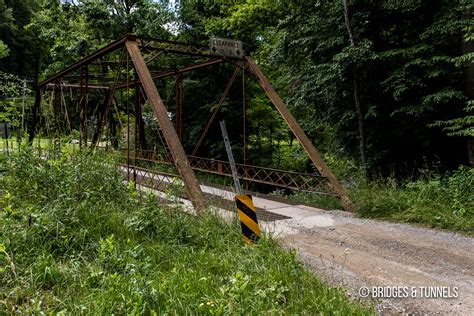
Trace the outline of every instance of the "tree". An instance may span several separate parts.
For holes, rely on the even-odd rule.
[[[464,108],[465,114],[463,117],[447,120],[438,121],[432,126],[440,126],[451,136],[459,136],[474,137],[474,56],[474,23],[472,20],[472,15],[471,11],[474,7],[471,3],[465,6],[464,20],[469,21],[469,25],[465,26],[463,30],[464,32],[464,36],[463,55],[452,59],[457,67],[465,69],[466,81],[466,93],[469,98]]]
[[[360,162],[361,166],[365,171],[366,165],[366,147],[365,142],[364,119],[364,115],[361,108],[359,92],[359,83],[357,71],[354,67],[351,67],[352,81],[354,101],[357,116],[359,136],[359,140]],[[348,35],[351,48],[355,49],[357,45],[355,39],[353,30],[350,19],[348,0],[343,0],[344,14],[344,19],[347,30]]]
[[[24,28],[29,22],[33,14],[38,8],[36,0],[0,0],[0,56],[3,50],[3,58],[0,59],[0,71],[33,78],[36,76],[38,65],[38,41],[33,33]],[[10,53],[6,55],[5,44]]]
[[[9,49],[7,45],[3,43],[4,42],[0,40],[0,58],[4,58],[4,57],[8,56],[9,52]]]
[[[280,89],[286,89],[287,101],[302,121],[304,126],[310,135],[326,122],[332,127],[332,150],[354,155],[356,148],[360,155],[360,121],[365,124],[368,166],[390,172],[392,166],[399,171],[402,165],[409,169],[424,161],[440,160],[447,165],[455,165],[464,159],[461,154],[454,156],[452,152],[459,152],[462,147],[462,142],[447,137],[438,129],[430,127],[437,120],[457,117],[462,114],[463,105],[467,98],[464,91],[464,77],[453,61],[461,55],[461,35],[463,27],[469,23],[461,18],[463,7],[461,1],[437,1],[428,3],[416,1],[385,1],[371,2],[355,0],[346,3],[350,9],[350,21],[344,13],[344,2],[318,1],[289,1],[286,6],[285,17],[277,26],[278,33],[271,49],[267,48],[266,60],[270,64],[283,70],[278,81]],[[366,109],[362,119],[359,111],[353,107],[355,90],[359,91],[357,99]],[[357,75],[358,89],[354,89],[354,68]]]
[[[28,26],[28,30],[34,32],[48,48],[48,59],[44,61],[48,73],[52,73],[64,67],[107,44],[111,41],[130,33],[166,39],[170,38],[171,34],[164,26],[173,19],[173,15],[168,11],[165,3],[148,0],[82,0],[71,3],[60,3],[54,0],[44,0],[39,11]]]
[[[4,0],[0,0],[0,122],[7,122],[16,127],[20,127],[22,121],[23,110],[28,107],[30,103],[29,96],[30,89],[26,86],[26,78],[34,80],[37,76],[39,69],[39,57],[38,41],[32,33],[25,29],[25,26],[30,20],[35,11],[38,7],[36,1],[30,0],[20,0],[16,1]]]

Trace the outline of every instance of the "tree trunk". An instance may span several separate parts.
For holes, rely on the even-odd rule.
[[[365,171],[366,167],[366,148],[364,126],[364,116],[361,108],[357,73],[354,67],[352,67],[351,72],[352,76],[353,90],[353,94],[357,117],[358,122],[360,161],[361,166]],[[348,34],[351,47],[356,47],[356,44],[352,28],[350,21],[349,16],[348,0],[343,0],[344,11],[344,15],[345,23]]]
[[[366,145],[365,141],[364,122],[364,117],[361,108],[359,94],[358,81],[357,72],[352,68],[353,84],[353,93],[358,122],[359,138],[359,144],[360,158],[361,166],[365,171],[366,165]]]
[[[464,71],[465,71],[466,93],[470,100],[474,100],[474,63],[471,62],[466,65]],[[474,137],[470,136],[467,140],[467,152],[469,164],[474,167]],[[467,54],[474,51],[474,43],[471,41],[467,41],[463,40],[463,45],[462,50],[463,50],[462,54]],[[463,15],[463,19],[467,19],[468,20],[472,19],[472,13],[470,10],[466,10]],[[468,115],[473,115],[473,113],[468,113]]]

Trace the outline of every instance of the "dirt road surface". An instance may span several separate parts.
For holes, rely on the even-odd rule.
[[[343,286],[348,290],[348,295],[357,300],[364,300],[359,291],[363,286],[370,289],[380,287],[390,287],[386,292],[395,287],[407,288],[408,295],[398,288],[394,291],[409,298],[382,298],[374,301],[379,314],[449,314],[474,315],[474,239],[447,232],[401,224],[355,218],[352,214],[339,211],[326,211],[311,209],[312,214],[295,220],[286,220],[291,230],[281,234],[280,238],[285,246],[296,250],[303,263],[325,281],[336,286]],[[422,294],[429,295],[422,287],[445,287],[443,295],[452,297],[434,298],[420,298]],[[457,298],[453,291],[457,287]],[[296,207],[309,209],[302,205]],[[277,208],[271,212],[280,212]],[[387,297],[395,294],[387,293]]]

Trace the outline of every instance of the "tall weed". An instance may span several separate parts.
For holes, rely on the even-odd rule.
[[[426,224],[430,226],[472,233],[474,229],[474,168],[461,167],[454,172],[443,176],[437,175],[428,175],[415,181],[407,181],[399,183],[393,179],[379,180],[365,183],[358,189],[350,190],[351,196],[357,205],[359,213],[363,217],[392,219],[400,221]]]

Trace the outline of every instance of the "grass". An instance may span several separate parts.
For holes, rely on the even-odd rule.
[[[10,151],[16,150],[21,147],[27,145],[28,140],[27,136],[21,139],[21,141],[19,144],[18,137],[12,136],[8,138],[8,140],[4,139],[0,139],[0,150],[4,151],[4,150],[8,149]],[[40,137],[35,137],[32,143],[32,147],[37,150],[48,150],[54,147],[54,139],[50,138]],[[62,150],[66,150],[72,153],[79,150],[79,144],[74,144],[66,140],[62,140],[61,144]]]
[[[351,196],[358,208],[360,217],[375,218],[392,220],[402,222],[417,223],[437,228],[447,229],[464,233],[474,235],[474,168],[461,167],[454,172],[443,175],[429,175],[414,181],[406,181],[399,183],[392,179],[380,180],[362,184],[359,189],[350,189]]]
[[[392,178],[379,179],[368,181],[359,176],[357,181],[353,181],[347,188],[350,197],[357,207],[359,217],[380,219],[401,222],[422,224],[429,227],[446,229],[474,236],[474,168],[461,167],[456,171],[442,175],[436,174],[427,174],[417,180],[398,181]],[[297,192],[286,196],[298,202],[330,209],[341,209],[340,203],[332,196]]]
[[[68,153],[52,155],[48,160],[35,158],[26,148],[8,157],[0,154],[0,313],[46,314],[62,312],[68,314],[301,314],[370,314],[374,311],[346,299],[344,291],[323,284],[297,261],[295,253],[284,251],[271,237],[265,237],[256,246],[245,246],[242,242],[237,224],[227,224],[210,213],[198,218],[175,207],[156,204],[155,196],[142,194],[123,182],[118,171],[110,167],[110,159],[88,154],[78,153],[72,156]]]

